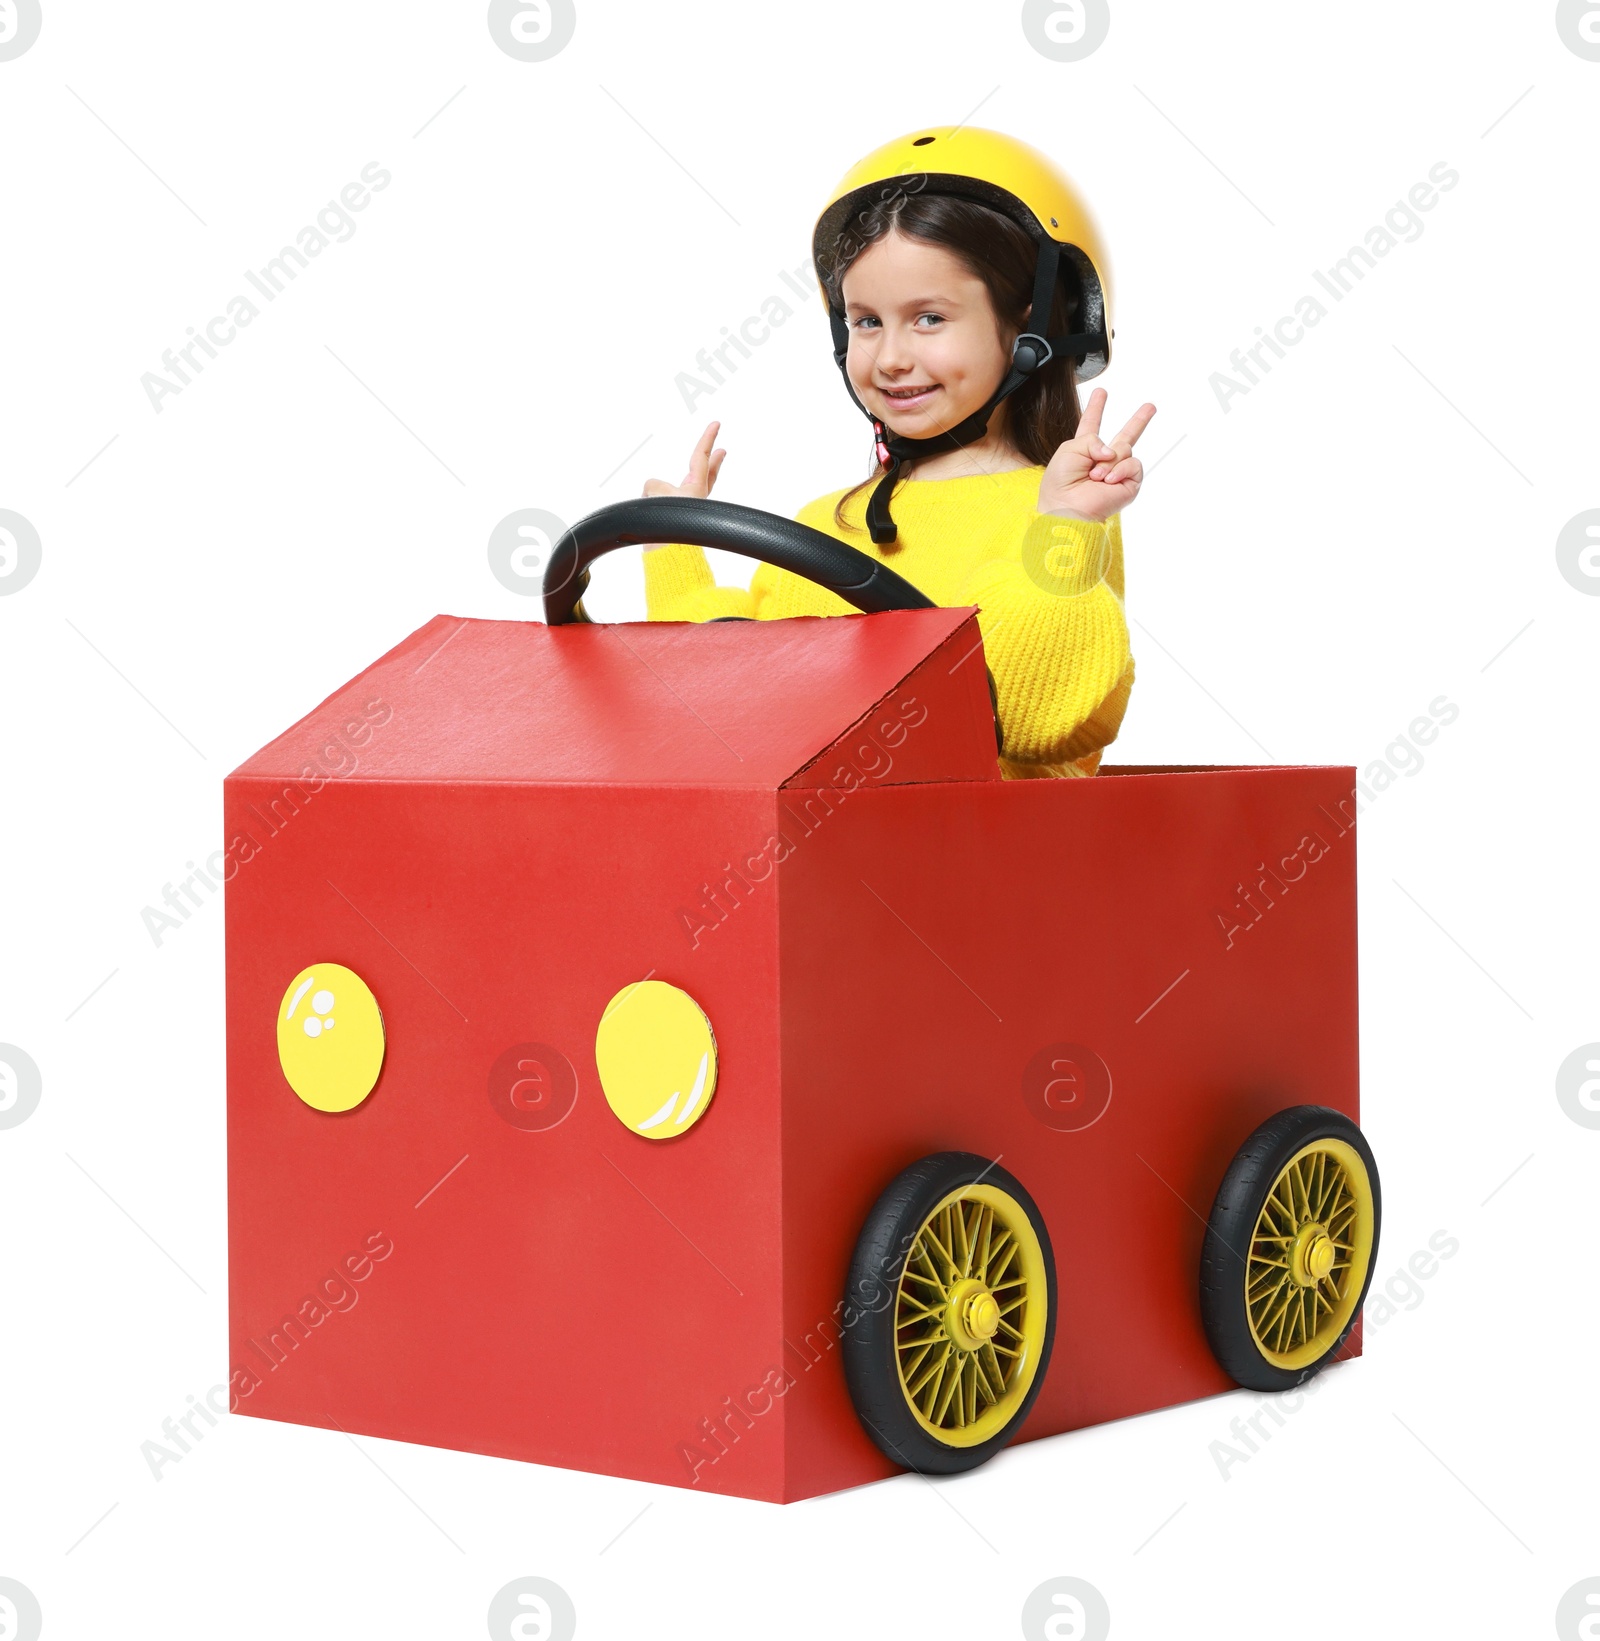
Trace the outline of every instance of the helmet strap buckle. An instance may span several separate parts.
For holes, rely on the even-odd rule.
[[[876,458],[880,467],[887,467],[893,459],[887,442],[889,435],[882,421],[874,417],[872,423],[874,434]]]

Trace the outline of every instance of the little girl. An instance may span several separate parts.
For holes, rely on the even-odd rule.
[[[1105,369],[1111,340],[1104,256],[1086,212],[1067,178],[1034,149],[1000,134],[962,127],[913,133],[877,151],[849,172],[816,223],[813,251],[847,391],[873,423],[875,464],[868,480],[810,503],[797,517],[886,564],[940,605],[976,605],[1003,732],[1003,777],[1092,776],[1122,721],[1135,674],[1126,625],[1120,513],[1140,491],[1144,469],[1132,449],[1156,412],[1145,403],[1108,444],[1099,434],[1106,393],[1098,388],[1080,411],[1076,383]],[[648,618],[684,621],[855,613],[842,598],[792,573],[761,564],[748,590],[717,586],[701,548],[679,544],[645,548]],[[725,457],[713,422],[697,444],[682,484],[648,481],[643,494],[709,497]]]

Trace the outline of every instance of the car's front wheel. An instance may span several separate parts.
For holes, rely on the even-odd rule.
[[[953,1474],[979,1466],[1014,1437],[1039,1393],[1053,1344],[1056,1319],[1056,1276],[1048,1233],[1034,1200],[1014,1177],[990,1161],[969,1153],[947,1152],[927,1156],[898,1174],[878,1199],[860,1233],[850,1271],[843,1363],[855,1408],[869,1436],[895,1462],[928,1474]]]

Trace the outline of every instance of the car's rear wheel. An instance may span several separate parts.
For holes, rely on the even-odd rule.
[[[1241,1386],[1264,1391],[1289,1389],[1309,1378],[1334,1357],[1355,1324],[1372,1275],[1381,1219],[1380,1186],[1374,1157],[1358,1126],[1338,1110],[1309,1105],[1289,1108],[1268,1119],[1249,1136],[1227,1170],[1210,1215],[1201,1262],[1200,1299],[1204,1328],[1220,1366]]]
[[[1014,1437],[1041,1388],[1055,1332],[1056,1278],[1049,1236],[1036,1204],[1015,1177],[981,1156],[947,1151],[924,1158],[899,1174],[877,1200],[860,1234],[851,1267],[843,1348],[846,1376],[854,1404],[868,1435],[893,1461],[924,1473],[949,1474],[977,1467]]]

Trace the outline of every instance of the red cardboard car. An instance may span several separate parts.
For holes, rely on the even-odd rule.
[[[1083,780],[1002,780],[975,609],[936,607],[880,564],[799,525],[726,505],[667,498],[604,509],[563,538],[546,571],[548,624],[435,617],[226,779],[230,1331],[235,1409],[260,1416],[782,1502],[893,1474],[962,1471],[1001,1447],[1227,1390],[1287,1388],[1353,1350],[1379,1229],[1379,1179],[1359,1119],[1353,768],[1112,765]],[[697,540],[781,563],[835,588],[864,613],[766,622],[592,624],[580,604],[591,560],[639,540]]]

